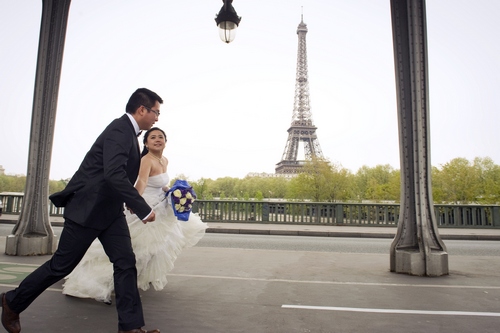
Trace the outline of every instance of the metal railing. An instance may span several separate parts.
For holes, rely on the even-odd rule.
[[[272,223],[332,225],[369,226],[397,226],[400,208],[399,204],[369,203],[330,203],[296,202],[241,201],[231,200],[199,200],[194,203],[193,211],[199,214],[202,219],[207,222],[247,222]],[[433,205],[439,227],[480,228],[500,228],[500,206],[488,205]]]
[[[310,202],[269,201],[215,200],[196,200],[193,207],[193,212],[198,213],[204,222],[221,222],[291,224],[338,225],[361,226],[397,226],[400,208],[399,204],[375,203],[332,203]],[[500,206],[494,205],[436,205],[433,206],[439,227],[476,228],[500,228]],[[23,194],[7,194],[1,193],[0,198],[3,203],[5,214],[20,214],[23,202]],[[49,201],[49,215],[56,216],[62,216],[64,209],[55,207]]]

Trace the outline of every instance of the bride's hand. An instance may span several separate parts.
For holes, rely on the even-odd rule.
[[[162,189],[165,193],[166,192],[171,188],[167,185],[166,185],[162,187]]]

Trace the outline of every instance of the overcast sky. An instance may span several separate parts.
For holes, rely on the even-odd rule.
[[[393,48],[389,0],[290,0],[286,1],[234,0],[233,5],[242,18],[234,43],[226,44],[220,41],[214,18],[222,5],[220,0],[169,1],[165,0],[73,0],[70,8],[56,122],[50,177],[57,180],[71,177],[93,142],[107,124],[124,113],[127,99],[138,87],[146,87],[158,93],[164,100],[158,125],[167,132],[168,142],[164,154],[169,160],[169,173],[172,178],[182,173],[190,179],[229,177],[243,178],[250,172],[273,173],[283,154],[293,111],[298,39],[296,32],[302,13],[309,31],[306,36],[311,110],[320,145],[326,158],[355,172],[363,165],[371,167],[386,163],[399,170],[399,154]],[[490,157],[499,165],[500,100],[498,94],[500,83],[500,1],[488,0],[427,0],[427,27],[429,54],[431,160],[432,166],[439,166],[455,158]],[[26,174],[36,62],[42,5],[42,0],[0,1],[0,134],[0,163],[8,174]]]

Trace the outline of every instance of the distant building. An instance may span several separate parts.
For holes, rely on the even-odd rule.
[[[285,174],[267,173],[264,172],[260,173],[253,172],[247,174],[247,177],[252,177],[271,178],[285,178],[289,179],[293,178],[298,175],[296,174]]]

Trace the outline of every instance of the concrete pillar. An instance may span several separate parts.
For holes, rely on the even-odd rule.
[[[401,202],[397,233],[391,245],[390,256],[390,268],[392,272],[423,276],[439,276],[448,274],[448,256],[445,246],[439,236],[433,204],[431,182],[428,73],[425,4],[425,0],[391,0],[391,5],[397,92],[399,136],[401,168]]]
[[[7,236],[6,248],[5,253],[9,255],[37,255],[52,254],[55,250],[57,243],[50,224],[48,206],[48,187],[50,166],[60,77],[70,0],[43,0],[41,25],[34,93],[26,188],[21,213],[11,235]]]

